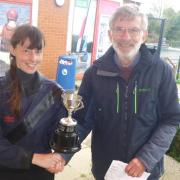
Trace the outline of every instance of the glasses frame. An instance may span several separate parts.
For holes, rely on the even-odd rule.
[[[142,31],[143,33],[143,30],[136,27],[130,28],[117,27],[110,30],[117,35],[120,35],[121,36],[125,34],[126,31],[131,37],[135,36],[139,36],[141,33]]]

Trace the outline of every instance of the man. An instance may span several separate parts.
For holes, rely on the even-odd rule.
[[[9,9],[7,12],[7,22],[4,26],[0,28],[0,50],[3,51],[7,52],[9,51],[10,41],[11,38],[14,32],[17,25],[17,21],[18,15],[17,11],[14,9]]]
[[[180,110],[178,100],[176,84],[170,68],[165,62],[161,60],[157,54],[152,55],[144,44],[147,37],[147,18],[134,7],[125,5],[121,7],[115,12],[110,20],[109,27],[109,35],[112,45],[104,55],[96,61],[85,73],[78,93],[83,97],[85,108],[76,113],[76,117],[79,123],[79,134],[82,141],[92,129],[92,171],[96,180],[103,180],[112,160],[119,160],[128,164],[124,171],[130,176],[136,177],[141,176],[144,171],[150,172],[151,174],[148,180],[158,180],[163,172],[163,156],[168,149],[175,134],[178,125],[180,121]]]

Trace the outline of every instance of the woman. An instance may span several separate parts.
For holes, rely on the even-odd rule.
[[[49,141],[60,118],[65,116],[66,112],[60,98],[62,91],[55,82],[49,80],[41,76],[37,70],[38,66],[42,61],[43,57],[43,50],[45,43],[43,35],[40,30],[35,27],[28,25],[22,25],[17,28],[11,39],[10,60],[10,69],[6,74],[6,76],[0,79],[0,87],[1,91],[0,96],[0,179],[5,180],[16,179],[21,180],[26,180],[30,179],[37,180],[41,179],[46,180],[54,180],[54,174],[63,170],[64,162],[63,158],[58,153],[52,153],[49,145]]]

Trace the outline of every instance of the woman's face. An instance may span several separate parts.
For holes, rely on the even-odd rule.
[[[25,72],[29,74],[32,74],[37,71],[38,67],[38,65],[42,62],[43,56],[43,50],[34,49],[30,49],[28,48],[30,45],[30,41],[28,37],[24,42],[24,44],[18,43],[15,48],[11,47],[11,54],[15,56],[16,60],[16,64],[18,68]]]

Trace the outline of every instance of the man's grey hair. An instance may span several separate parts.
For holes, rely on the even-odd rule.
[[[143,13],[139,11],[138,7],[134,5],[133,5],[128,4],[124,5],[118,8],[113,14],[110,19],[109,24],[109,28],[113,30],[114,24],[119,18],[123,20],[132,20],[137,17],[141,17],[141,26],[142,30],[147,30],[148,26],[148,21],[147,16]]]

